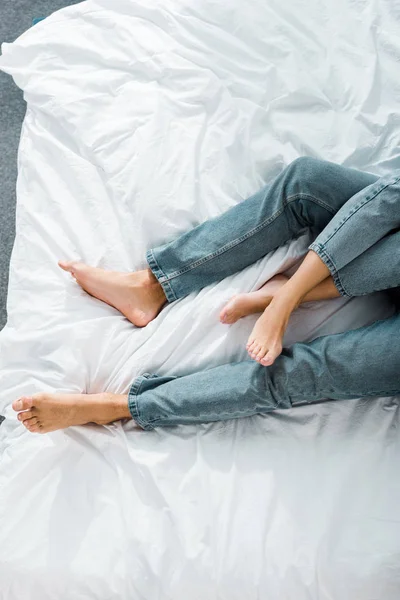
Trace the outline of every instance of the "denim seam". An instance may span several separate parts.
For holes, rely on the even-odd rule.
[[[153,430],[152,421],[151,419],[146,423],[140,416],[138,404],[138,395],[141,389],[143,382],[148,379],[152,377],[149,373],[144,373],[136,378],[133,382],[128,393],[128,406],[131,413],[132,417],[137,424],[145,430]]]
[[[355,207],[342,222],[332,233],[324,242],[326,244],[330,241],[333,236],[342,228],[351,216],[352,216],[372,200],[380,193],[385,189],[392,185],[400,180],[400,177],[396,177],[385,185],[380,187],[376,192],[371,195],[367,196],[362,203]]]
[[[357,395],[348,399],[362,399],[366,397],[373,397],[377,396],[388,397],[392,395],[397,395],[400,393],[400,389],[396,389],[392,390],[382,389],[384,390],[376,390],[372,392],[368,391],[369,392],[357,392]],[[310,398],[315,399],[321,398],[321,394],[308,394],[303,396],[300,394],[296,394],[296,402],[298,398],[304,398],[304,402],[306,402],[309,404],[313,401],[307,402],[307,398],[310,399]],[[323,396],[329,400],[336,400],[330,397],[328,392],[327,394]]]
[[[191,422],[191,424],[214,422],[216,417],[217,421],[226,420],[234,420],[239,414],[242,418],[258,416],[265,416],[276,410],[287,409],[287,406],[282,407],[279,405],[272,411],[254,412],[253,409],[238,410],[230,412],[208,414],[203,416],[199,415],[195,415],[199,418],[204,418],[204,421]],[[400,390],[381,390],[370,392],[364,392],[358,393],[353,399],[378,396],[383,395],[398,395]],[[185,424],[184,422],[170,421],[167,419],[156,419],[151,421],[152,427],[165,426],[175,426]],[[304,402],[307,404],[312,404],[309,399],[313,397],[310,393],[304,396]],[[320,394],[313,396],[318,399],[322,397]],[[329,400],[329,393],[323,396]],[[295,407],[294,403],[291,407]]]
[[[186,265],[183,269],[174,272],[165,277],[167,278],[160,283],[162,284],[182,275],[215,258],[228,251],[247,240],[249,238],[256,234],[266,227],[284,212],[287,205],[301,198],[308,199],[335,214],[335,212],[318,199],[310,195],[300,193],[292,196],[284,200],[284,206],[260,224],[239,238],[230,242],[215,252],[194,262],[189,265]]]
[[[174,302],[177,298],[172,288],[167,279],[168,279],[163,271],[160,267],[154,255],[154,251],[150,249],[146,254],[146,257],[148,265],[162,287],[165,294],[168,302]]]
[[[314,251],[321,259],[326,265],[331,273],[334,283],[339,292],[342,296],[352,297],[347,291],[343,285],[339,275],[339,272],[333,260],[322,245],[316,243],[312,243],[309,247],[309,249]]]
[[[192,421],[191,424],[206,423],[211,421],[229,420],[237,418],[239,414],[242,418],[255,416],[257,414],[266,414],[262,412],[258,413],[254,413],[253,409],[245,409],[243,410],[238,410],[230,412],[209,413],[206,415],[196,415],[196,421]],[[152,427],[163,426],[174,426],[182,424],[186,424],[184,422],[174,421],[169,421],[167,417],[163,419],[156,419],[151,422]],[[201,418],[204,418],[204,421],[200,421]]]
[[[299,194],[294,194],[284,199],[283,204],[285,206],[286,206],[294,201],[301,198],[308,199],[318,204],[329,212],[333,214],[334,215],[337,211],[333,210],[330,206],[323,201],[318,198],[315,197],[310,194],[298,193]]]

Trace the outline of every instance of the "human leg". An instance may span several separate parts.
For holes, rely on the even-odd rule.
[[[350,262],[336,271],[336,286],[341,290],[341,295],[351,297],[366,295],[378,291],[391,289],[400,286],[400,229],[399,229],[388,234]]]
[[[215,219],[207,221],[170,243],[147,252],[150,269],[135,273],[115,273],[93,268],[81,263],[60,261],[60,266],[71,274],[88,293],[114,306],[136,325],[143,326],[153,319],[167,300],[171,302],[244,268],[305,230],[321,231],[336,213],[353,195],[377,181],[376,176],[321,160],[304,157],[293,162],[271,183],[250,198],[242,202]]]
[[[309,343],[298,343],[283,351],[272,366],[266,368],[254,361],[247,361],[225,365],[182,377],[144,375],[137,378],[132,385],[129,395],[129,405],[133,419],[144,429],[181,424],[190,424],[231,419],[267,413],[277,409],[289,408],[299,403],[310,403],[330,399],[346,399],[377,396],[392,396],[400,393],[400,377],[398,367],[400,363],[400,339],[398,334],[400,325],[400,314],[369,326],[339,334],[321,337]]]
[[[289,277],[283,274],[278,274],[270,279],[259,289],[255,291],[242,293],[232,297],[229,302],[225,305],[220,314],[220,319],[223,324],[232,324],[241,318],[253,314],[261,313],[266,309],[282,287],[288,281]],[[336,298],[341,296],[334,283],[333,278],[329,276],[306,294],[300,303],[312,302]]]
[[[393,317],[356,330],[318,338],[309,343],[297,343],[283,351],[272,366],[266,368],[254,361],[246,361],[224,365],[182,377],[145,375],[135,378],[128,395],[104,394],[87,395],[75,394],[37,394],[33,397],[17,399],[12,405],[20,420],[31,432],[44,433],[74,425],[89,423],[104,424],[123,419],[133,418],[138,426],[144,429],[181,424],[190,424],[231,419],[267,413],[277,409],[290,408],[299,403],[309,403],[332,399],[340,400],[363,397],[396,395],[400,393],[400,376],[398,367],[400,363],[400,313]]]
[[[367,189],[378,180],[376,176],[328,162],[306,157],[294,161],[272,182],[251,197],[238,204],[218,217],[205,222],[166,245],[147,251],[148,264],[162,286],[169,302],[173,301],[243,269],[306,230],[311,230],[316,233],[321,232],[340,209],[356,194]]]
[[[310,251],[300,267],[289,281],[280,288],[253,328],[247,345],[250,356],[265,366],[271,365],[282,349],[282,338],[292,311],[319,285],[330,275],[341,295],[351,296],[364,295],[377,291],[396,287],[400,285],[400,255],[398,250],[400,242],[400,230],[389,233],[340,268],[331,271],[331,262],[326,264],[314,250]],[[369,226],[367,215],[357,211],[353,216],[346,221],[346,227],[350,227],[350,221],[354,226],[354,237],[350,228],[348,232],[352,239],[358,235],[358,229]],[[335,257],[335,253],[331,249],[331,256]],[[400,204],[400,189],[399,191],[399,206]],[[396,214],[393,221],[396,223]],[[382,206],[382,211],[387,207]],[[387,227],[391,227],[389,221]]]
[[[258,361],[264,366],[270,366],[282,351],[282,340],[291,314],[305,296],[309,292],[329,276],[329,269],[314,252],[310,251],[297,271],[277,293],[255,324],[248,340],[246,347],[250,357]]]

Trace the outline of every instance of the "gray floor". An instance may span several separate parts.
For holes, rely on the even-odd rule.
[[[6,300],[10,258],[15,232],[15,188],[17,173],[17,151],[22,121],[25,113],[25,103],[21,92],[14,83],[10,76],[0,72],[0,330],[4,327],[6,320]],[[0,43],[13,41],[27,29],[31,26],[33,18],[46,16],[61,8],[78,3],[79,0],[16,0],[0,0]]]

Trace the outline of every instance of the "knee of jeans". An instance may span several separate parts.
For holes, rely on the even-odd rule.
[[[316,176],[318,177],[320,173],[321,161],[315,158],[306,156],[302,156],[294,160],[288,167],[294,177],[299,176],[297,177],[304,179],[305,177]]]
[[[315,194],[324,178],[323,167],[324,169],[323,161],[312,157],[303,156],[296,159],[288,166],[286,175],[287,192],[289,194],[293,194],[301,192],[307,194]]]

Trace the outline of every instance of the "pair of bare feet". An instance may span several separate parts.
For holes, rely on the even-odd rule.
[[[46,394],[42,393],[29,397],[22,397],[15,401],[12,406],[18,413],[17,419],[32,433],[46,433],[71,426],[90,423],[105,424],[118,420],[131,418],[127,395],[109,394]],[[156,317],[166,302],[166,298],[161,286],[150,270],[145,270],[132,273],[120,273],[96,268],[77,262],[60,262],[59,266],[70,274],[86,292],[116,308],[137,327],[144,327]],[[250,357],[265,366],[271,365],[282,350],[282,339],[290,314],[294,307],[290,298],[281,293],[288,278],[282,275],[277,275],[266,283],[261,289],[254,292],[236,295],[225,305],[220,314],[220,322],[230,325],[246,315],[257,313],[263,313],[257,321],[251,333],[246,346]]]
[[[86,292],[114,307],[136,326],[144,327],[156,317],[166,302],[164,291],[153,274],[149,269],[132,273],[123,273],[105,270],[89,266],[79,262],[61,262],[60,267],[69,273]],[[234,296],[220,312],[220,322],[230,325],[248,314],[263,313],[255,325],[250,335],[246,346],[250,356],[265,366],[271,365],[282,350],[282,338],[291,310],[283,295],[275,303],[278,293],[289,279],[283,275],[277,275],[267,282],[260,290]]]

